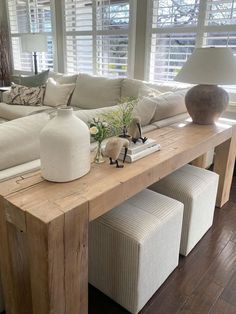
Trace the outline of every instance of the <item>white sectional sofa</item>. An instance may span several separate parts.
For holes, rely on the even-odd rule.
[[[182,120],[188,117],[184,101],[184,97],[186,92],[186,88],[178,88],[172,84],[160,84],[154,85],[146,82],[130,79],[109,79],[101,77],[95,77],[84,74],[79,74],[75,79],[75,88],[69,103],[76,111],[76,115],[87,123],[92,118],[108,110],[115,110],[117,104],[121,98],[146,96],[145,101],[139,109],[139,113],[143,122],[143,133],[169,125]],[[48,110],[55,109],[48,106],[25,106],[9,104],[9,93],[5,92],[2,98],[3,102],[0,105],[0,146],[0,182],[15,176],[34,170],[39,169],[40,165],[39,158],[39,143],[38,138],[41,130],[49,119]],[[155,90],[157,95],[152,96]],[[152,99],[151,104],[148,102]],[[167,93],[162,95],[159,93]]]

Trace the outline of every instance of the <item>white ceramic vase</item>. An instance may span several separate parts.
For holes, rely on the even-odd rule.
[[[88,127],[82,120],[75,116],[72,108],[68,107],[69,108],[58,109],[57,116],[50,121],[42,130],[40,136],[40,155],[42,176],[47,180],[55,182],[66,182],[74,180],[81,177],[90,171],[90,135]]]

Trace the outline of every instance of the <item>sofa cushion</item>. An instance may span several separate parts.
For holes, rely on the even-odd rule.
[[[22,164],[0,171],[0,182],[2,182],[8,180],[17,176],[24,175],[30,172],[33,172],[39,170],[41,165],[40,163],[40,159],[38,159],[33,161],[32,161]],[[1,314],[1,310],[0,312]]]
[[[75,84],[61,84],[57,82],[52,78],[49,78],[47,83],[44,100],[44,105],[53,107],[66,106],[67,106],[68,102],[73,91],[75,87]]]
[[[52,78],[57,82],[61,84],[75,84],[77,79],[78,74],[71,75],[67,75],[65,74],[52,71],[51,72],[50,70],[48,78]]]
[[[0,118],[0,124],[7,122],[9,120],[2,118]]]
[[[30,106],[28,105],[35,106],[40,106],[43,102],[44,94],[45,90],[45,86],[33,87],[28,87],[20,85],[12,85],[11,90],[9,94],[10,104]]]
[[[2,102],[5,103],[10,103],[11,101],[10,95],[10,91],[5,91],[7,92],[3,92],[2,95]]]
[[[0,125],[0,170],[6,169],[11,167],[25,163],[39,158],[39,135],[42,129],[47,123],[49,120],[49,115],[45,113],[35,115],[31,116],[22,118],[12,121],[10,121]]]
[[[92,121],[93,118],[96,118],[102,115],[103,114],[114,111],[118,110],[118,106],[109,106],[111,107],[107,107],[94,109],[85,110],[83,109],[76,111],[75,110],[75,115],[83,121],[88,125],[89,125],[89,122]]]
[[[92,109],[116,105],[120,99],[121,91],[121,85],[122,79],[110,79],[108,78],[91,76],[87,74],[79,74],[76,82],[76,86],[72,96],[71,102],[71,106],[76,106],[85,109]]]
[[[185,112],[187,111],[185,103],[185,95],[187,91],[185,88],[184,90],[180,90],[172,93],[163,94],[157,97],[151,98],[152,101],[156,102],[157,105],[156,108],[152,121],[153,122],[165,119]]]
[[[11,78],[11,82],[16,84],[20,85],[20,81],[21,77],[20,75],[12,75]]]
[[[133,117],[139,116],[141,119],[141,126],[145,126],[149,124],[155,112],[156,107],[156,103],[155,102],[147,101],[145,96],[145,98],[141,99],[135,107],[133,113]],[[75,110],[75,115],[85,122],[85,123],[89,125],[89,121],[93,120],[92,119],[100,116],[107,113],[120,110],[119,109],[119,105],[114,106],[106,107],[101,108],[85,110],[83,109],[76,111]]]
[[[38,110],[45,109],[45,110],[50,108],[52,107],[44,106],[30,106],[12,105],[10,104],[0,103],[0,117],[7,120],[11,120],[20,118],[26,116],[35,112],[35,114]]]
[[[30,76],[20,76],[19,83],[21,85],[29,87],[37,87],[46,84],[48,78],[49,72],[49,70],[42,72],[36,75]]]
[[[121,98],[133,97],[138,98],[139,96],[139,91],[141,87],[145,85],[146,84],[142,81],[133,79],[128,79],[124,78],[121,84]]]
[[[157,129],[161,128],[166,127],[173,124],[180,123],[184,123],[184,121],[190,118],[188,113],[186,111],[185,113],[177,114],[179,115],[172,116],[168,118],[157,121],[152,123],[152,125],[156,126]]]
[[[137,99],[140,95],[143,96],[148,96],[148,93],[145,93],[145,88],[149,88],[153,90],[157,90],[158,93],[174,92],[178,90],[184,89],[186,88],[186,84],[171,83],[165,83],[167,82],[161,83],[151,83],[139,80],[126,78],[122,80],[121,89],[121,98],[132,97],[136,97]]]

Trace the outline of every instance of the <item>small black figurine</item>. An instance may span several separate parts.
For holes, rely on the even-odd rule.
[[[142,137],[141,123],[141,119],[139,117],[135,117],[132,121],[131,123],[128,131],[130,136],[132,137],[132,142],[135,144],[140,138],[144,144],[147,140],[147,137]]]

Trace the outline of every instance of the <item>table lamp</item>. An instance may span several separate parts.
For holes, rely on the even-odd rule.
[[[212,47],[207,48],[196,48],[175,78],[175,81],[193,84],[200,84],[191,88],[186,94],[185,101],[187,109],[194,123],[201,124],[213,124],[220,116],[227,106],[229,101],[229,94],[222,88],[218,86],[218,84],[225,85],[232,85],[236,84],[236,60],[231,49],[230,48]]]
[[[47,39],[45,35],[43,34],[37,33],[29,33],[31,34],[26,34],[22,35],[21,40],[22,51],[24,52],[28,52],[33,53],[34,65],[34,71],[35,75],[38,74],[37,54],[37,52],[47,52]]]

